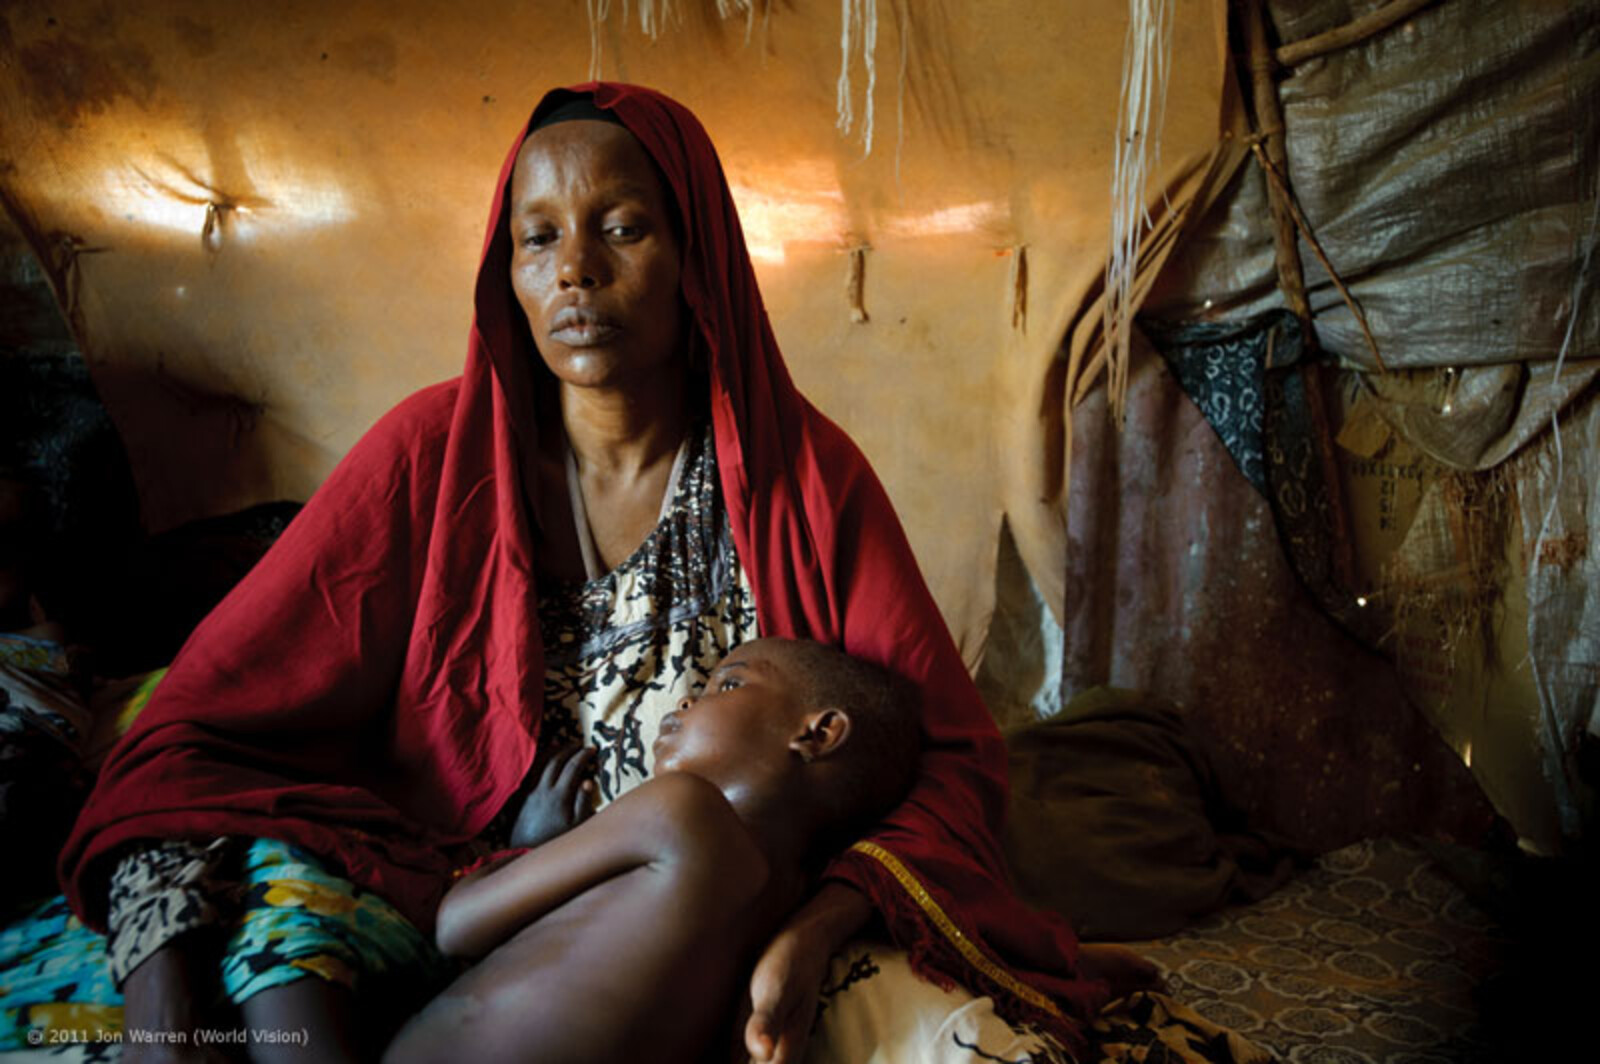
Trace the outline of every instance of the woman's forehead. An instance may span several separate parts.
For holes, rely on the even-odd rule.
[[[560,122],[529,133],[520,151],[513,176],[513,186],[525,187],[531,184],[557,183],[578,178],[588,183],[601,182],[618,188],[633,186],[635,191],[665,198],[665,190],[656,168],[640,142],[625,128],[614,123],[586,120]]]

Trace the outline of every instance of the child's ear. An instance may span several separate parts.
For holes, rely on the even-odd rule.
[[[789,749],[800,756],[802,761],[809,762],[829,756],[841,748],[848,739],[851,729],[851,720],[844,710],[836,708],[826,708],[810,712],[804,717],[801,728],[789,744]]]

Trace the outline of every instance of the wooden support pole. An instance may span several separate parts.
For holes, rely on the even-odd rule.
[[[1358,43],[1413,15],[1437,0],[1392,0],[1388,4],[1335,29],[1279,47],[1274,54],[1277,62],[1287,68]]]
[[[1268,163],[1287,179],[1288,169],[1283,118],[1274,77],[1276,66],[1268,40],[1264,0],[1245,0],[1243,8],[1257,134]],[[1284,187],[1268,179],[1267,192],[1273,227],[1278,278],[1289,309],[1300,321],[1303,339],[1314,351],[1318,347],[1309,306],[1293,217]]]
[[[1278,67],[1269,43],[1265,0],[1245,0],[1243,7],[1257,137],[1263,159],[1269,207],[1272,219],[1278,277],[1288,307],[1301,324],[1303,351],[1298,371],[1303,384],[1328,505],[1334,580],[1346,591],[1354,585],[1353,539],[1350,518],[1341,487],[1326,394],[1316,356],[1320,348],[1312,319],[1300,255],[1287,159],[1285,128],[1275,77]]]

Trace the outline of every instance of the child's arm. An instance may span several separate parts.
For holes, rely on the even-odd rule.
[[[449,955],[480,958],[533,921],[606,880],[673,855],[685,835],[712,816],[735,816],[720,792],[706,781],[680,773],[670,773],[650,781],[616,801],[598,815],[528,853],[465,878],[452,887],[439,906],[436,935],[440,950]]]

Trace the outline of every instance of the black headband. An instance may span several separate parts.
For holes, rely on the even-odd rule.
[[[557,104],[536,120],[532,128],[536,130],[561,122],[574,121],[601,121],[622,126],[620,119],[612,112],[601,108],[594,103],[592,96],[586,94],[573,96]]]

